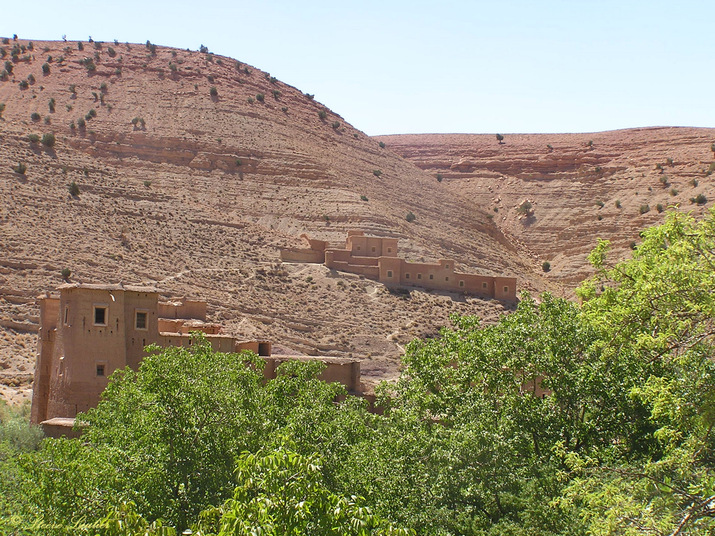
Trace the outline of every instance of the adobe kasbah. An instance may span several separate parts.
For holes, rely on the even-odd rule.
[[[359,360],[354,358],[272,355],[270,340],[243,340],[221,333],[221,326],[206,321],[207,306],[206,302],[187,300],[159,301],[159,290],[153,287],[76,283],[59,286],[57,292],[39,297],[40,323],[37,360],[33,386],[31,422],[42,425],[48,435],[70,434],[76,415],[96,406],[112,372],[128,366],[136,370],[145,356],[147,345],[170,346],[191,346],[193,332],[201,332],[215,351],[238,353],[248,349],[265,360],[264,376],[268,379],[275,378],[277,368],[284,360],[321,360],[327,366],[320,376],[324,381],[341,382],[351,394],[363,395]],[[389,286],[414,286],[443,291],[458,292],[509,302],[516,302],[516,278],[494,277],[456,272],[453,260],[441,260],[436,264],[408,262],[397,256],[397,239],[365,236],[362,231],[349,231],[345,248],[329,248],[326,241],[312,240],[302,234],[309,247],[282,249],[280,255],[284,262],[324,263],[327,268],[363,275]]]
[[[362,275],[389,286],[413,286],[442,291],[459,292],[485,298],[491,298],[506,302],[516,302],[516,277],[494,277],[456,272],[454,260],[442,259],[436,264],[409,262],[397,256],[398,242],[397,238],[387,238],[367,236],[360,230],[348,231],[345,248],[330,248],[325,241],[310,239],[306,234],[300,235],[308,244],[308,248],[290,248],[280,249],[281,261],[289,262],[324,263],[328,268]]]

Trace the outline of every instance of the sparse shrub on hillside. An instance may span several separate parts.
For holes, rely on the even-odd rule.
[[[92,72],[96,70],[96,66],[93,59],[88,57],[87,57],[80,61],[80,62],[86,69],[88,72]]]
[[[50,112],[53,113],[55,112],[55,108],[56,102],[54,98],[51,98],[48,103],[48,107]]]
[[[647,204],[642,204],[639,208],[639,212],[641,215],[646,213],[650,211],[650,206]]]
[[[2,43],[5,44],[9,44],[9,38],[3,38]]]
[[[259,102],[264,102],[265,96],[264,98],[264,94],[260,93],[256,95],[256,100]]]
[[[235,165],[238,167],[239,167],[243,164],[242,163],[241,159],[238,159],[238,157],[235,161]]]
[[[79,186],[75,183],[77,182],[72,181],[68,186],[68,190],[70,195],[73,197],[78,197],[80,193],[80,191]]]
[[[379,178],[382,174],[382,171],[378,169],[374,170],[373,171],[373,175]]]
[[[48,116],[45,116],[44,121],[45,124],[50,124],[51,122],[51,118],[48,114]]]
[[[368,202],[368,197],[365,195],[361,195],[360,198],[362,201],[367,202]]]
[[[33,133],[28,135],[28,140],[32,143],[38,143],[40,140],[40,136],[37,134],[36,134]]]
[[[497,133],[496,136],[496,138],[499,144],[502,144],[504,139],[504,136],[500,134]]]
[[[33,74],[29,74],[27,78],[28,83],[30,84],[34,84],[36,80],[34,75]]]
[[[107,92],[108,90],[108,85],[106,82],[102,82],[100,85],[100,90],[103,92]]]
[[[74,131],[76,129],[76,125],[74,121],[72,121],[69,126],[72,131]]]
[[[593,140],[589,140],[586,145],[587,147],[592,148],[593,146]]]
[[[149,188],[150,187],[151,187],[152,182],[149,180],[145,180],[143,183],[145,187]]]
[[[656,209],[658,213],[662,213],[664,210],[664,206],[662,204],[658,203],[656,207]]]
[[[693,178],[691,181],[691,185],[694,187],[697,187],[699,184],[699,182],[697,178]]]
[[[20,89],[26,89],[29,87],[29,83],[27,80],[23,80],[19,82],[19,85]]]
[[[599,208],[603,208],[605,204],[603,201],[599,200],[596,203],[597,206],[599,206]]]
[[[706,176],[709,176],[713,174],[714,171],[715,173],[715,162],[711,162],[713,163],[710,163],[707,171],[706,172]]]
[[[269,78],[269,82],[273,84],[277,83],[277,78],[272,76]]]
[[[13,171],[16,173],[23,175],[26,173],[27,167],[23,162],[19,162],[17,165],[12,167]]]
[[[615,202],[616,209],[617,208],[621,208],[621,203],[620,199],[617,199]]]
[[[151,54],[152,55],[156,55],[156,45],[151,43],[148,39],[145,45],[147,49]]]
[[[169,62],[169,69],[173,72],[177,72],[178,70],[178,68],[176,64],[171,62]]]
[[[0,71],[0,79],[1,81],[5,81],[9,79],[9,75],[7,71],[3,69],[4,70]]]
[[[679,192],[675,187],[671,188],[669,192],[671,196],[676,196],[680,193]]]
[[[553,150],[553,146],[551,144],[547,144],[546,146],[549,152],[552,152]]]
[[[669,177],[666,175],[664,174],[659,177],[659,182],[665,187],[667,187],[669,183]]]
[[[326,110],[320,110],[318,113],[320,119],[324,121],[327,117],[327,114]]]
[[[75,84],[71,84],[69,87],[69,89],[70,93],[74,96],[76,96],[76,86]]]
[[[215,80],[214,76],[211,74],[210,74],[207,76],[207,80],[211,83],[213,83]]]
[[[34,49],[34,43],[31,41],[30,41],[27,46],[27,49],[31,51],[35,50]]]
[[[406,215],[405,220],[411,223],[412,222],[416,219],[416,216],[410,210]]]
[[[667,159],[666,157],[666,162],[669,166],[673,166],[674,164],[674,159],[670,157],[668,157]]]
[[[145,127],[145,120],[141,117],[137,117],[132,118],[131,123],[135,129],[144,129]]]
[[[86,122],[84,118],[80,117],[77,121],[77,125],[80,129],[84,129],[86,126]]]
[[[40,114],[36,112],[33,112],[31,115],[32,122],[33,121],[39,121],[41,118]]]
[[[77,42],[77,47],[79,51],[83,51],[84,49],[83,43],[81,42]]]
[[[713,153],[715,153],[715,143],[713,143],[710,148]]]
[[[655,164],[655,169],[661,172],[663,172],[663,168],[662,164],[658,163]]]
[[[379,145],[379,147],[384,149],[386,146],[384,142],[380,141],[378,145]]]
[[[42,144],[49,148],[51,148],[55,146],[56,140],[55,135],[52,133],[45,133],[42,138]]]
[[[66,281],[71,275],[71,270],[68,268],[66,267],[61,270],[61,275]]]
[[[691,203],[695,203],[699,205],[702,205],[707,203],[707,198],[703,193],[699,193],[698,195],[690,199]]]
[[[12,62],[10,61],[6,61],[4,65],[5,70],[8,74],[12,74],[13,72],[14,66]]]
[[[545,272],[549,272],[551,268],[550,264],[548,261],[544,261],[542,264],[542,270]]]
[[[201,44],[199,50],[199,52],[203,54],[207,54],[209,53],[209,49],[205,45]]]
[[[314,100],[315,95],[313,94],[311,94],[305,93],[305,96],[310,100]],[[715,153],[715,150],[714,151]]]
[[[519,206],[517,209],[517,213],[523,215],[527,215],[527,216],[533,213],[533,206],[531,202],[527,200],[524,200]]]
[[[273,91],[272,89],[272,94],[275,99],[278,100],[281,95],[281,92],[278,90],[274,89]]]
[[[253,104],[255,101],[253,97],[248,97],[247,101],[249,104]]]
[[[110,46],[107,50],[108,55],[113,58],[114,57],[116,56],[116,52],[115,49]]]
[[[218,96],[218,91],[216,87],[214,86],[213,85],[210,89],[210,96],[214,98]]]
[[[438,173],[436,176],[436,178],[438,182],[442,182],[443,178],[442,174]]]
[[[0,103],[0,120],[2,117],[2,115],[5,110],[6,106],[5,103]]]
[[[284,106],[284,107],[281,108],[281,111],[285,113],[287,113],[288,112],[288,108]]]
[[[42,66],[42,70],[44,75],[46,75],[50,74],[50,67],[49,63],[44,63]]]
[[[92,92],[92,95],[94,99],[94,102],[97,102],[99,99],[99,94],[98,96],[97,92]]]
[[[331,126],[334,130],[338,130],[340,127],[340,122],[338,121],[334,121]]]

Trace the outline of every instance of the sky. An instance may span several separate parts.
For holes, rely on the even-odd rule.
[[[686,126],[715,127],[715,49],[712,38],[715,4],[712,0],[472,0],[411,1],[395,0],[252,0],[166,1],[162,0],[64,1],[33,0],[32,4],[11,1],[0,10],[0,35],[39,40],[69,39],[151,43],[195,50],[204,44],[212,52],[246,62],[309,94],[368,135],[411,133],[541,133],[590,132],[648,126]]]

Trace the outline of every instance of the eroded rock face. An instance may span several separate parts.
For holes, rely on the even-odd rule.
[[[506,135],[504,144],[498,144],[492,135],[406,135],[377,137],[390,149],[403,156],[434,176],[440,174],[445,189],[472,202],[474,206],[487,211],[501,231],[535,259],[549,260],[551,268],[548,277],[572,288],[591,273],[586,258],[598,238],[611,239],[617,255],[626,256],[642,228],[660,223],[669,205],[699,215],[715,201],[715,191],[710,166],[714,159],[712,145],[715,140],[715,129],[689,128],[644,128],[589,134],[572,134]],[[701,205],[691,202],[702,193],[709,201]],[[522,211],[526,200],[532,207]]]
[[[69,268],[71,282],[154,284],[168,295],[193,297],[209,302],[209,315],[238,336],[267,338],[284,351],[364,357],[363,372],[378,378],[395,375],[401,348],[410,338],[435,333],[452,312],[472,313],[495,319],[501,305],[472,299],[461,301],[415,291],[409,299],[362,280],[340,276],[316,266],[279,266],[278,247],[299,246],[301,232],[339,245],[349,228],[398,239],[406,257],[416,261],[454,258],[465,271],[520,277],[520,288],[543,288],[535,266],[473,202],[436,183],[433,177],[357,130],[311,97],[259,70],[230,58],[159,47],[153,52],[142,44],[84,43],[80,52],[76,42],[36,42],[25,60],[17,62],[9,79],[0,83],[2,150],[0,154],[0,345],[0,386],[13,383],[33,368],[37,309],[33,297],[63,283],[62,269]],[[29,141],[28,134],[55,133],[53,148]],[[28,167],[23,175],[12,170],[21,162]],[[69,184],[76,183],[80,195],[70,196]],[[417,217],[412,224],[404,218],[410,211]],[[41,71],[46,60],[51,67],[48,75]],[[19,86],[32,75],[36,82]]]

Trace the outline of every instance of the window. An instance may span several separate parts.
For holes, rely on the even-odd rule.
[[[449,269],[449,264],[445,264],[444,268],[447,269]]]
[[[69,307],[65,307],[64,314],[64,319],[63,321],[64,325],[69,325]]]
[[[463,286],[465,285],[463,280],[460,280],[459,282],[459,286],[461,287],[465,287]]]
[[[429,277],[430,280],[433,280],[434,279],[434,275],[432,274],[430,274]]]
[[[504,286],[503,289],[505,294],[509,292],[509,288],[508,286]]]
[[[393,272],[390,270],[387,271],[387,276],[388,278],[392,278],[393,276]]]
[[[148,313],[145,311],[136,311],[135,316],[135,329],[140,330],[148,330]]]
[[[410,279],[410,273],[405,273],[405,279]]]
[[[103,364],[96,364],[96,376],[99,377],[104,377],[105,375],[105,365]]]
[[[487,289],[488,285],[487,282],[483,282],[482,284],[482,288],[485,289]]]
[[[359,247],[358,245],[356,248],[357,251],[360,251],[361,249],[360,245]]]
[[[417,279],[420,280],[422,279],[422,274],[420,273],[417,274]]]
[[[94,305],[94,325],[99,326],[107,326],[107,306],[101,305]]]
[[[449,281],[449,277],[445,277],[445,281],[448,282]]]
[[[390,247],[388,247],[387,250],[388,253],[391,253],[392,252],[392,248]]]
[[[371,249],[372,252],[376,252],[376,247],[373,246]]]

